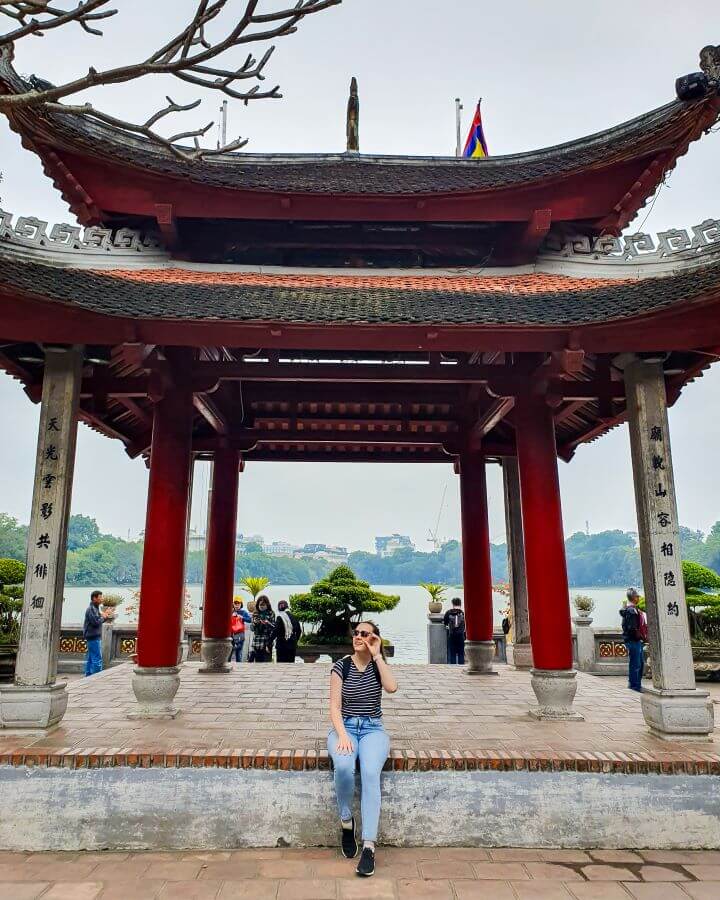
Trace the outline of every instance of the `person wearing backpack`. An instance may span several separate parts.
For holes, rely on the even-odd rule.
[[[278,604],[278,613],[275,627],[276,661],[280,663],[295,663],[297,646],[302,630],[299,620],[289,609],[288,601],[282,600]]]
[[[333,761],[335,790],[341,826],[341,849],[344,857],[354,859],[358,852],[355,818],[352,809],[354,795],[356,763],[359,759],[361,782],[362,853],[355,872],[360,876],[372,876],[375,871],[375,843],[377,836],[381,802],[380,775],[389,753],[389,738],[383,726],[382,713],[382,691],[396,693],[397,682],[386,660],[378,627],[372,622],[362,621],[353,630],[353,654],[335,662],[330,674],[330,715],[332,726],[327,743],[329,753]]]
[[[627,599],[620,611],[624,641],[628,652],[629,663],[628,670],[629,681],[628,688],[639,693],[642,689],[641,682],[644,665],[643,643],[647,638],[647,626],[644,614],[638,607],[640,596],[633,587],[627,590]]]
[[[465,616],[461,606],[461,601],[460,597],[453,597],[452,602],[452,608],[446,611],[443,622],[447,633],[447,663],[464,665],[465,661],[465,654],[464,650],[466,637]]]

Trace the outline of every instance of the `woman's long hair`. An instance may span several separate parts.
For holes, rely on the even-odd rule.
[[[373,633],[380,638],[380,652],[382,657],[384,661],[387,661],[385,650],[379,628],[376,623],[371,620],[363,619],[357,623],[356,628],[362,624],[366,624],[372,627]]]

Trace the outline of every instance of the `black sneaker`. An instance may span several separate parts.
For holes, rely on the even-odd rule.
[[[341,845],[342,853],[345,858],[351,859],[356,857],[358,852],[358,846],[356,834],[355,820],[353,816],[352,821],[352,828],[341,827],[342,834]]]
[[[374,851],[368,847],[364,847],[356,870],[358,876],[369,877],[375,874],[375,855]]]

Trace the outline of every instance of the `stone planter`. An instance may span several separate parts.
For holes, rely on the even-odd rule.
[[[720,680],[720,644],[692,644],[692,651],[695,675],[699,677],[714,681]]]
[[[297,650],[297,656],[301,657],[306,663],[313,663],[317,661],[320,656],[330,656],[333,662],[347,655],[352,654],[353,648],[351,643],[343,644],[319,644],[299,644]],[[384,647],[386,656],[390,658],[394,657],[394,645],[390,644]]]
[[[442,612],[442,601],[430,601],[428,605],[429,613],[432,614],[438,614]]]
[[[10,683],[13,681],[18,648],[18,645],[0,645],[0,683]]]

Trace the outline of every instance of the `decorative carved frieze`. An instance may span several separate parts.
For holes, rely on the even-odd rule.
[[[26,256],[41,256],[45,261],[65,262],[75,265],[84,258],[96,265],[99,258],[107,257],[115,265],[136,259],[145,263],[152,257],[166,259],[168,255],[157,238],[128,228],[112,229],[95,226],[84,227],[65,223],[50,226],[48,222],[33,216],[17,216],[13,224],[13,214],[0,209],[0,253],[6,250]]]
[[[672,258],[693,259],[720,248],[720,219],[707,219],[690,229],[672,229],[658,233],[656,237],[641,232],[617,238],[612,236],[602,237],[592,240],[586,236],[564,236],[550,233],[541,251],[543,257],[581,258],[587,261],[594,259],[621,264],[636,263],[640,264],[662,262]]]

